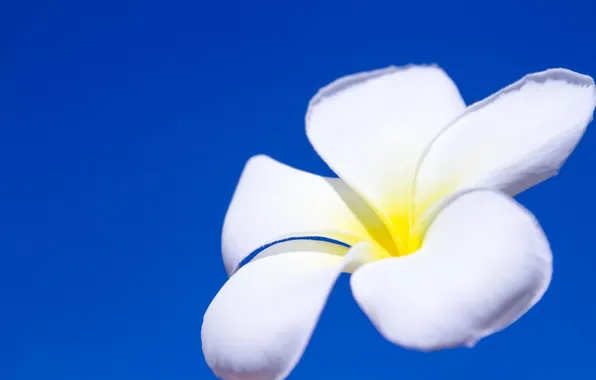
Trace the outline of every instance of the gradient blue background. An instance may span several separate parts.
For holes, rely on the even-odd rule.
[[[561,66],[596,77],[596,6],[594,1],[402,2],[347,1],[293,2],[4,1],[0,6],[0,379],[212,379],[201,353],[200,330],[203,312],[226,278],[220,256],[220,234],[224,215],[245,160],[263,152],[291,165],[320,174],[331,174],[307,142],[302,121],[308,99],[322,86],[341,75],[395,64],[438,62],[452,75],[468,104],[482,98],[528,73]],[[549,237],[555,254],[555,278],[543,301],[515,325],[469,349],[426,354],[405,351],[383,340],[352,300],[346,275],[339,281],[306,352],[291,379],[596,379],[596,279],[594,170],[596,138],[590,130],[559,176],[517,198],[537,215]]]

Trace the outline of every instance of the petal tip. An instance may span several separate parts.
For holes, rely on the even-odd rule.
[[[591,89],[592,101],[592,107],[596,106],[596,88],[594,80],[590,75],[583,74],[564,68],[554,68],[539,72],[529,74],[518,82],[519,87],[514,89],[519,89],[530,83],[544,84],[548,82],[561,82],[565,84],[578,87],[582,89]],[[514,83],[511,87],[515,87]]]
[[[388,67],[377,69],[370,71],[365,71],[347,75],[339,78],[320,88],[308,103],[307,112],[305,118],[307,132],[309,129],[309,121],[311,117],[312,111],[323,99],[332,96],[345,89],[356,84],[364,82],[387,74],[397,70],[397,66],[388,66]]]
[[[474,349],[477,344],[477,343],[481,340],[476,338],[472,338],[465,342],[464,346],[467,348]]]
[[[313,109],[324,99],[334,95],[349,87],[387,75],[402,72],[424,70],[437,72],[441,75],[447,75],[445,71],[436,63],[424,64],[419,64],[414,63],[401,66],[391,65],[383,68],[375,69],[368,71],[364,71],[344,76],[333,81],[318,90],[316,94],[311,99],[308,104],[307,111],[305,118],[307,132],[309,129],[309,122],[311,115]]]
[[[255,163],[263,162],[268,163],[275,163],[280,164],[282,163],[273,158],[265,154],[257,154],[252,156],[247,160],[247,161],[244,167],[245,169],[251,165]]]
[[[531,74],[530,75],[533,79],[539,82],[541,81],[554,80],[564,81],[571,84],[578,85],[585,87],[594,87],[594,80],[591,76],[583,74],[564,68],[552,68],[539,73]]]

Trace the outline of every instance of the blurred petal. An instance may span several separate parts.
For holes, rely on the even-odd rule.
[[[465,110],[465,105],[454,83],[440,68],[433,66],[408,66],[401,68],[393,67],[344,77],[321,89],[310,103],[306,118],[307,135],[317,152],[338,175],[365,198],[387,220],[391,220],[397,229],[408,217],[410,191],[418,159],[425,148],[440,130]],[[394,235],[400,235],[399,231],[393,231]]]
[[[432,143],[422,158],[417,174],[415,199],[417,212],[437,198],[437,189],[444,194],[467,188],[481,187],[498,189],[512,196],[556,174],[581,138],[592,116],[596,101],[596,92],[592,78],[565,69],[554,69],[529,75],[484,100],[469,107],[464,114],[442,131]]]
[[[428,230],[421,250],[409,256],[387,259],[364,265],[352,275],[351,284],[355,299],[382,335],[393,343],[409,348],[427,351],[465,345],[472,346],[480,339],[506,327],[519,318],[541,298],[550,283],[552,268],[552,257],[548,242],[539,225],[531,214],[506,195],[482,190],[464,192],[450,201],[437,216]]]
[[[226,380],[275,380],[285,378],[295,366],[304,352],[328,296],[338,276],[349,264],[368,261],[368,251],[357,244],[345,258],[330,254],[311,252],[295,252],[266,257],[253,261],[239,269],[227,282],[213,300],[205,314],[201,331],[203,350],[207,363],[217,376]],[[327,243],[319,242],[318,251],[325,252]]]
[[[225,219],[222,237],[223,259],[228,274],[232,274],[243,260],[254,251],[270,243],[290,237],[305,236],[326,237],[350,244],[370,237],[359,219],[363,212],[355,198],[350,196],[350,191],[341,180],[321,177],[289,167],[265,156],[256,156],[249,160],[242,174]],[[302,242],[294,241],[274,248],[295,250]]]

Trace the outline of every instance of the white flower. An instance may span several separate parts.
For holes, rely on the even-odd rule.
[[[552,275],[552,257],[548,242],[536,219],[510,197],[556,174],[581,138],[592,116],[596,100],[594,81],[589,77],[560,68],[530,75],[467,109],[454,83],[440,68],[432,66],[410,66],[402,68],[393,67],[341,78],[321,90],[311,101],[306,117],[306,132],[315,149],[340,178],[325,178],[291,168],[264,156],[256,156],[247,163],[228,211],[223,230],[223,260],[230,277],[205,312],[202,328],[203,353],[214,374],[226,380],[283,379],[290,373],[302,355],[332,287],[341,272],[352,272],[351,287],[356,301],[384,337],[402,347],[427,351],[459,346],[472,346],[480,339],[505,328],[527,312],[545,293]],[[267,247],[238,271],[239,264],[261,246]]]

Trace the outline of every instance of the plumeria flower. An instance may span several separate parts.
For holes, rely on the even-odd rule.
[[[436,66],[410,66],[401,68],[393,67],[343,77],[320,90],[310,102],[306,118],[306,132],[313,147],[340,178],[327,178],[294,169],[265,156],[252,157],[246,165],[226,215],[222,237],[224,265],[230,277],[208,307],[202,325],[202,344],[206,361],[217,376],[227,380],[283,379],[288,376],[302,355],[336,279],[343,272],[351,273],[350,286],[356,301],[384,338],[405,348],[426,351],[473,345],[480,339],[501,330],[520,318],[542,297],[551,280],[552,256],[547,239],[534,216],[511,197],[556,174],[581,138],[592,116],[596,101],[593,78],[560,68],[532,74],[467,108],[452,80]]]

